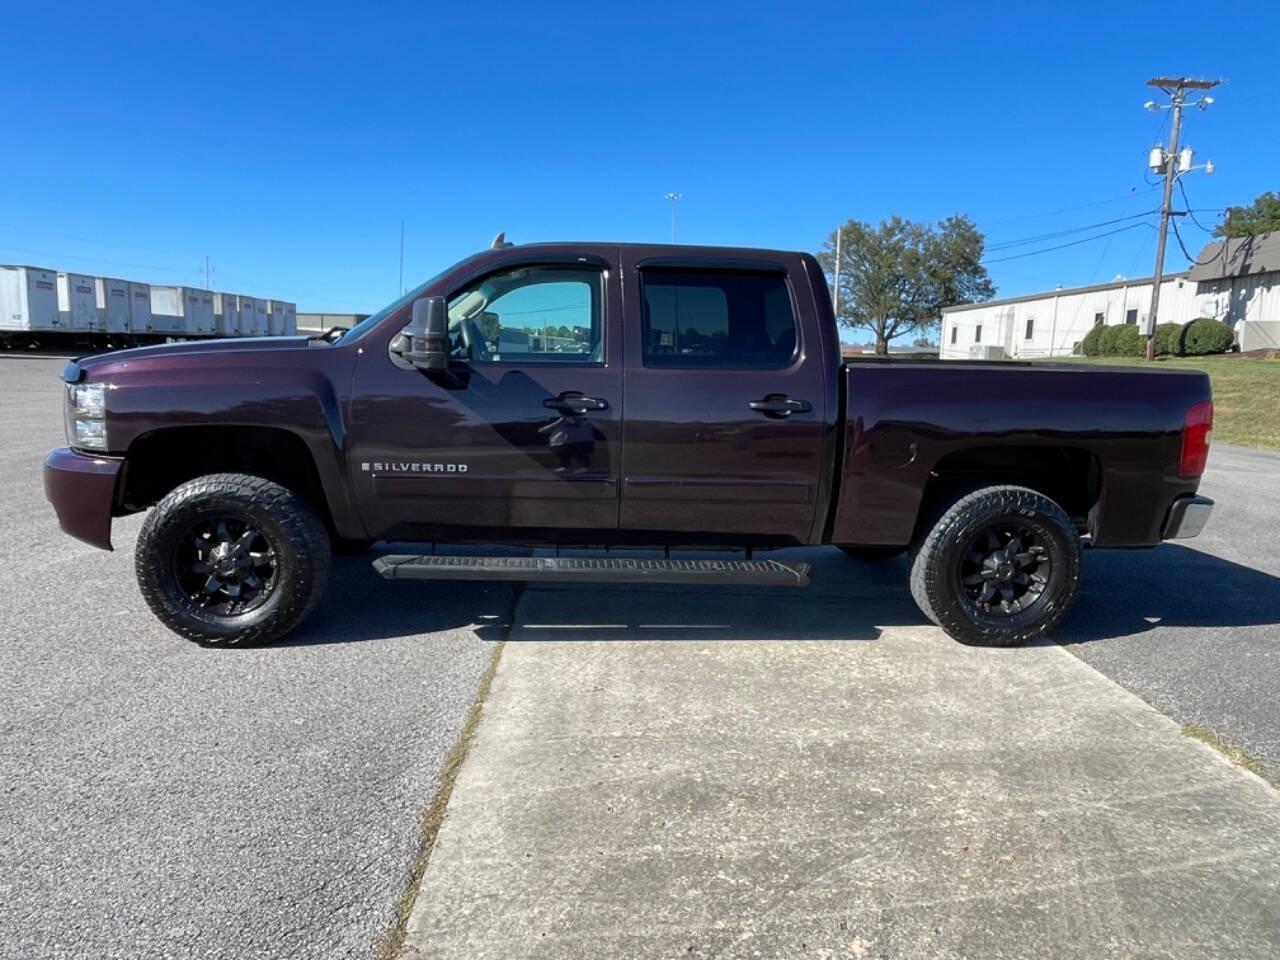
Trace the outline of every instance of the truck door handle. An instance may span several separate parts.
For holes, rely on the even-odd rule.
[[[589,411],[600,411],[608,409],[609,405],[606,400],[587,396],[576,392],[565,392],[556,397],[547,398],[542,401],[544,407],[557,410],[568,410],[575,413],[583,413]]]
[[[760,400],[750,401],[749,406],[752,410],[769,415],[785,417],[794,412],[809,412],[812,408],[808,401],[794,400],[782,395],[772,395]]]

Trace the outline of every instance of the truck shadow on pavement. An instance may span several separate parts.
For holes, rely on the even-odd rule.
[[[1280,578],[1183,545],[1165,543],[1149,551],[1086,551],[1081,592],[1072,609],[1052,637],[1059,643],[1086,643],[1094,640],[1138,635],[1160,627],[1241,627],[1280,624]]]
[[[831,547],[777,551],[777,559],[804,560],[814,565],[812,585],[799,590],[728,587],[638,586],[529,584],[521,594],[518,622],[512,623],[516,587],[507,583],[439,581],[390,582],[378,577],[369,564],[376,554],[336,559],[333,581],[323,606],[281,645],[306,646],[393,638],[468,628],[482,641],[608,640],[731,641],[775,640],[860,641],[877,639],[886,628],[931,627],[909,596],[905,558],[875,564],[851,559]],[[1077,643],[1142,634],[1158,627],[1230,627],[1280,623],[1280,578],[1186,547],[1169,543],[1148,551],[1087,551],[1081,593],[1071,612],[1050,638],[1053,643]]]

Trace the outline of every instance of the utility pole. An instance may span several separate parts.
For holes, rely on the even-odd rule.
[[[1187,77],[1154,77],[1146,85],[1160,89],[1170,97],[1173,114],[1170,148],[1167,154],[1158,144],[1151,152],[1151,168],[1165,177],[1157,246],[1156,259],[1148,320],[1148,332],[1146,336],[1146,359],[1153,362],[1155,355],[1154,331],[1158,321],[1158,310],[1168,226],[1171,209],[1173,185],[1178,176],[1191,168],[1189,158],[1185,166],[1180,163],[1178,149],[1183,106],[1186,102],[1187,92],[1191,90],[1208,90],[1217,86],[1219,81],[1199,80]],[[1214,100],[1206,96],[1192,104],[1204,110]],[[1148,100],[1147,110],[1167,109]]]
[[[668,192],[664,197],[671,202],[671,226],[672,244],[675,245],[677,241],[676,224],[676,203],[682,198],[682,194],[677,192]]]
[[[206,254],[205,261],[205,272],[206,290],[211,290],[211,276],[212,270],[210,262],[210,257]]]

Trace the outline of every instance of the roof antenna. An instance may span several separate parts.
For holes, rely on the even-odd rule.
[[[508,248],[515,245],[505,239],[505,231],[498,233],[493,240],[491,245],[491,249],[501,249]]]

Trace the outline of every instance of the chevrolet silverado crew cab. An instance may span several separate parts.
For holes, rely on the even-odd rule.
[[[1199,533],[1213,502],[1195,495],[1208,453],[1212,411],[1209,380],[1199,372],[1072,365],[842,360],[825,276],[808,254],[751,249],[582,243],[516,246],[495,242],[495,247],[461,261],[348,331],[325,336],[194,342],[140,348],[68,362],[64,374],[67,447],[51,452],[44,466],[44,486],[66,533],[109,550],[112,518],[151,508],[136,542],[136,576],[144,598],[161,621],[186,638],[219,646],[271,640],[294,628],[322,598],[334,550],[358,550],[378,540],[432,544],[418,554],[381,555],[373,565],[391,579],[555,579],[804,586],[809,565],[754,555],[775,547],[832,544],[861,559],[909,553],[909,587],[923,614],[964,643],[1014,644],[1050,632],[1078,593],[1082,546],[1136,548]],[[465,542],[557,547],[523,556],[441,555],[434,544]],[[603,553],[562,557],[560,546],[658,548],[654,560]],[[745,550],[745,559],[672,558],[673,548]]]

